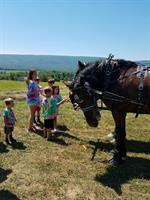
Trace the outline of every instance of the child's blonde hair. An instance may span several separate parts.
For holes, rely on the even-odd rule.
[[[12,102],[14,102],[14,99],[10,97],[5,99],[4,100],[5,104],[8,105]]]
[[[50,83],[54,84],[55,83],[55,79],[50,79],[49,78],[48,83]]]

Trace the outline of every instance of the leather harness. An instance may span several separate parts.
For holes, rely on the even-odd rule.
[[[147,77],[148,71],[150,68],[150,67],[145,68],[143,65],[138,65],[137,70],[137,71],[133,73],[134,75],[135,73],[140,80],[140,82],[138,88],[138,92],[137,103],[139,103],[137,110],[136,116],[134,117],[138,117],[139,114],[143,104],[144,107],[143,100],[143,95],[144,83],[144,79]],[[107,58],[105,62],[106,70],[105,74],[106,76],[106,81],[104,87],[104,91],[107,91],[109,86],[109,84],[111,80],[111,76],[113,72],[113,66],[111,65],[111,61],[114,56],[111,53],[108,58]],[[130,74],[121,78],[120,79],[126,78],[132,75],[132,74]]]

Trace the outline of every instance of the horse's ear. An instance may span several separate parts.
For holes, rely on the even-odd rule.
[[[85,63],[83,63],[80,61],[78,61],[78,66],[80,70],[82,70],[86,67]]]
[[[72,86],[72,82],[70,81],[65,81],[63,82],[70,90]]]

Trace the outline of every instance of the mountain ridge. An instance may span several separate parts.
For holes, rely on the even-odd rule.
[[[19,54],[0,54],[0,68],[5,69],[14,69],[27,70],[31,68],[34,68],[40,70],[48,70],[65,71],[72,72],[76,71],[78,60],[80,60],[84,62],[88,62],[93,61],[100,60],[104,59],[104,57],[100,57],[82,56],[75,56],[55,55],[45,55]],[[136,62],[140,63],[147,65],[150,65],[150,60],[143,60],[142,61],[138,61]]]

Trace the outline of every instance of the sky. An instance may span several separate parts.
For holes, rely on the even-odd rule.
[[[0,54],[19,54],[48,55],[62,55],[85,56],[107,57],[109,53],[115,54],[115,58],[120,58],[134,60],[150,60],[150,0],[0,0]]]

